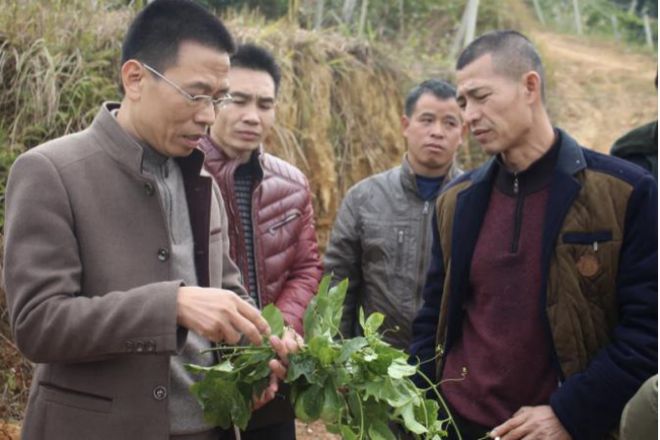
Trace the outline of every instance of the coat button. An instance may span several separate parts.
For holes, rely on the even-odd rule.
[[[158,259],[163,262],[168,260],[169,256],[169,252],[167,249],[163,248],[162,248],[158,250]]]
[[[135,351],[138,352],[143,352],[145,349],[144,343],[140,341],[137,341],[135,345]]]
[[[157,385],[153,390],[153,396],[155,400],[161,401],[167,398],[168,393],[166,387],[161,385]]]
[[[156,349],[156,344],[154,340],[150,340],[145,343],[145,350],[148,352],[154,352]]]
[[[144,188],[145,192],[148,196],[152,196],[155,192],[155,190],[153,184],[149,182],[147,182],[144,184]]]

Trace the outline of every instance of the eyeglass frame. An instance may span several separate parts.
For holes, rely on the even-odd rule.
[[[150,72],[166,82],[181,94],[181,95],[187,99],[191,105],[212,104],[214,109],[220,107],[221,107],[233,102],[233,97],[228,91],[221,98],[214,98],[208,95],[192,95],[186,91],[174,82],[166,77],[154,68],[145,63],[140,63]]]

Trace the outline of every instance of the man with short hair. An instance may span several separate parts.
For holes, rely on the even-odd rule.
[[[399,349],[407,349],[410,342],[412,320],[421,305],[421,294],[430,258],[431,220],[432,206],[443,186],[461,172],[455,163],[455,154],[463,139],[463,125],[453,86],[443,81],[432,79],[423,82],[412,89],[407,96],[402,121],[402,133],[407,142],[407,152],[401,165],[358,182],[347,192],[336,218],[324,260],[325,272],[334,274],[336,280],[349,279],[341,327],[342,335],[347,338],[360,334],[359,309],[363,308],[366,316],[374,312],[384,313],[384,339]]]
[[[200,406],[188,389],[194,379],[183,364],[212,365],[215,355],[200,353],[214,342],[236,343],[242,335],[257,345],[269,331],[268,325],[249,301],[229,252],[227,221],[222,200],[211,179],[200,174],[204,158],[196,146],[215,118],[215,109],[229,102],[227,74],[234,43],[224,25],[204,8],[185,0],[158,0],[140,12],[130,26],[122,47],[121,80],[124,94],[121,103],[104,103],[89,129],[39,145],[19,157],[11,168],[6,195],[4,280],[13,335],[21,352],[36,365],[22,435],[23,439],[163,439],[216,440],[223,434],[204,422]],[[272,382],[258,406],[274,396],[276,383]],[[283,355],[290,346],[274,338],[271,343]],[[282,376],[284,367],[276,362],[270,366]]]
[[[516,31],[494,31],[477,38],[462,53],[457,62],[458,101],[473,136],[492,158],[479,168],[454,181],[438,199],[435,210],[433,256],[424,292],[424,303],[413,325],[412,355],[441,390],[465,438],[479,438],[487,432],[499,439],[602,439],[614,433],[624,405],[647,377],[657,372],[657,188],[652,175],[627,162],[580,147],[566,132],[552,126],[544,104],[544,76],[542,63],[531,41]]]
[[[262,47],[247,44],[240,46],[231,59],[229,81],[232,103],[219,110],[209,136],[202,140],[200,147],[206,156],[205,168],[214,178],[220,188],[226,204],[232,258],[237,262],[249,294],[260,308],[272,303],[282,312],[285,322],[299,333],[303,333],[303,315],[318,286],[322,271],[315,232],[312,202],[308,181],[298,168],[264,151],[263,142],[270,132],[275,120],[275,109],[280,80],[280,70],[272,55]],[[290,403],[281,393],[276,399],[254,413],[246,431],[241,434],[242,440],[259,439],[284,440],[295,439],[295,416]]]

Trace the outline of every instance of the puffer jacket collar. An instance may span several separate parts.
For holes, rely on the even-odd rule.
[[[241,164],[238,159],[229,157],[209,136],[206,136],[200,141],[199,148],[204,154],[206,158],[205,163],[206,168],[214,175],[233,176],[235,171]],[[253,152],[249,160],[253,162],[257,171],[256,181],[260,181],[263,177],[263,167],[262,160],[264,152],[262,144],[258,149]]]
[[[421,199],[419,193],[417,185],[416,176],[409,162],[407,152],[403,158],[401,166],[400,181],[405,191]],[[449,182],[456,177],[462,174],[462,171],[457,165],[455,161],[454,161],[446,174],[441,186],[441,190]]]

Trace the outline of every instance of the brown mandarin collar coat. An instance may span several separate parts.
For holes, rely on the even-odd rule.
[[[23,439],[169,439],[168,401],[170,356],[181,348],[186,332],[176,324],[176,294],[181,281],[172,279],[169,234],[155,183],[140,172],[143,149],[120,127],[111,113],[113,104],[104,104],[89,129],[48,142],[21,155],[11,169],[6,194],[4,277],[12,330],[18,347],[27,358],[37,363],[23,427]],[[183,175],[195,244],[196,269],[200,285],[227,288],[246,297],[237,268],[229,258],[227,223],[222,200],[210,177],[200,175],[203,157],[197,150],[187,158],[178,159]]]

